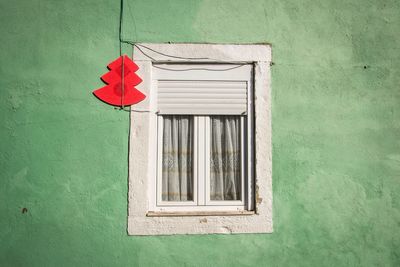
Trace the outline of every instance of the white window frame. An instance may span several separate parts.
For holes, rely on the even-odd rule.
[[[128,234],[133,235],[205,234],[214,233],[272,233],[272,196],[271,129],[270,74],[271,48],[268,44],[245,45],[187,44],[138,44],[139,49],[134,50],[133,58],[139,67],[137,74],[144,80],[137,88],[148,96],[145,100],[132,108],[131,114],[129,160],[129,193],[128,216]],[[157,84],[154,78],[155,72],[154,64],[168,64],[175,63],[183,64],[187,63],[218,64],[225,63],[252,64],[254,68],[252,83],[254,103],[248,103],[254,110],[254,124],[252,123],[253,134],[248,144],[254,144],[254,153],[249,153],[248,161],[254,169],[252,178],[255,192],[249,194],[248,203],[254,203],[254,207],[248,207],[238,210],[236,206],[224,206],[223,211],[220,206],[209,206],[205,209],[191,207],[189,209],[182,205],[169,210],[158,209],[156,198],[154,197],[157,180],[157,169],[155,165],[157,161],[157,128],[160,119],[157,113],[156,97]],[[149,112],[134,112],[136,111],[151,111]]]
[[[210,132],[211,115],[203,114],[189,115],[194,117],[194,128],[193,179],[194,186],[193,191],[193,201],[175,202],[161,200],[162,174],[162,137],[163,121],[162,114],[157,117],[157,133],[154,140],[157,144],[157,177],[156,188],[150,191],[150,198],[156,199],[156,201],[151,201],[149,210],[154,212],[175,211],[183,211],[187,212],[196,211],[250,211],[254,209],[253,169],[250,161],[253,147],[252,145],[246,145],[252,143],[253,107],[253,95],[252,82],[253,64],[203,64],[195,65],[191,64],[156,64],[154,69],[152,78],[155,85],[156,85],[155,92],[158,91],[157,85],[158,81],[165,82],[175,81],[184,82],[207,82],[212,80],[212,83],[225,82],[238,82],[245,85],[247,93],[247,103],[246,112],[240,115],[241,141],[241,200],[233,201],[212,201],[210,198],[210,166],[209,162],[210,148]],[[238,115],[222,109],[221,114],[213,114],[216,115]],[[183,115],[187,115],[181,111],[172,109],[172,114]],[[214,70],[225,70],[223,71],[206,71],[201,69]],[[175,70],[188,70],[183,72]],[[157,109],[157,104],[152,108]],[[204,158],[203,162],[198,159]],[[202,68],[197,71],[196,68]],[[155,93],[155,99],[158,93]]]

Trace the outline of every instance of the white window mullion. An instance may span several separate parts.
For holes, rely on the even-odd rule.
[[[198,197],[199,193],[198,184],[199,179],[198,166],[198,161],[199,163],[198,157],[198,153],[199,145],[197,139],[198,141],[198,121],[196,116],[194,116],[193,119],[193,155],[192,159],[193,183],[193,198],[195,206],[197,206],[199,201]]]
[[[206,174],[205,171],[205,145],[206,147],[205,140],[205,117],[203,116],[198,116],[197,119],[197,135],[198,133],[197,140],[198,145],[197,156],[197,170],[198,178],[197,182],[198,192],[198,205],[202,206],[206,205],[205,200],[205,187],[204,178]]]
[[[158,119],[158,126],[157,130],[158,132],[158,136],[157,141],[158,139],[157,150],[157,168],[156,197],[156,201],[157,205],[160,205],[162,200],[161,196],[162,194],[162,167],[163,153],[162,149],[163,131],[163,120],[162,116],[158,116],[157,121]]]
[[[246,198],[247,206],[247,210],[254,210],[255,200],[254,184],[255,182],[253,177],[254,173],[253,165],[255,164],[254,159],[253,143],[254,141],[254,120],[253,113],[254,115],[253,98],[253,83],[252,85],[253,80],[250,78],[247,84],[247,110],[248,110],[246,119],[243,125],[247,127],[247,131],[246,131],[244,136],[247,140],[243,139],[246,143],[246,155],[247,153],[246,161],[247,183],[246,187],[247,200]]]
[[[206,205],[210,205],[210,184],[211,170],[210,166],[211,156],[211,129],[210,131],[211,125],[211,121],[210,116],[207,116],[205,122],[205,173],[205,182],[204,180],[205,188],[205,195]]]
[[[245,182],[246,173],[246,169],[247,165],[245,161],[246,156],[246,152],[245,129],[245,121],[246,121],[244,116],[241,116],[240,119],[240,151],[241,149],[240,158],[241,181],[241,187],[240,198],[244,203],[248,202],[246,201],[247,193],[244,191],[248,191],[246,189],[247,184]]]

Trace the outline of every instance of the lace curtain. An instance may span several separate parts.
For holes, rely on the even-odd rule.
[[[163,117],[163,122],[162,167],[162,201],[193,201],[193,126],[193,116],[169,115]],[[211,116],[211,129],[210,144],[211,148],[210,159],[210,200],[241,200],[241,195],[240,124],[240,116]]]
[[[193,117],[189,116],[180,116],[170,115],[168,116],[164,116],[163,138],[162,183],[162,201],[189,201],[193,200],[193,172],[192,168],[193,146]]]
[[[211,154],[210,167],[211,171],[210,188],[210,196],[211,200],[240,200],[241,194],[240,190],[241,186],[240,145],[240,116],[213,116],[211,119]]]

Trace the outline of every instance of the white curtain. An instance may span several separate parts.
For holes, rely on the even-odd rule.
[[[241,200],[241,190],[240,141],[240,116],[212,116],[211,119],[211,175],[210,184],[211,194],[210,196],[211,200]]]
[[[166,116],[163,116],[163,124],[162,165],[162,201],[193,201],[193,173],[192,168],[193,146],[193,117],[189,116],[181,116],[170,115]]]

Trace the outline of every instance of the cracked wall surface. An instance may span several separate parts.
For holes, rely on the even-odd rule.
[[[400,110],[400,2],[392,0],[377,1],[239,0],[191,0],[185,1],[125,0],[123,38],[141,42],[271,43],[273,52],[272,81],[272,133],[273,155],[274,234],[137,237],[128,236],[126,231],[129,115],[105,105],[91,95],[91,91],[104,85],[98,78],[107,71],[106,65],[119,55],[118,33],[119,1],[91,0],[52,1],[47,0],[21,0],[17,1],[0,1],[0,60],[0,138],[0,266],[372,266],[400,266]],[[124,46],[123,51],[131,53],[130,47]]]

